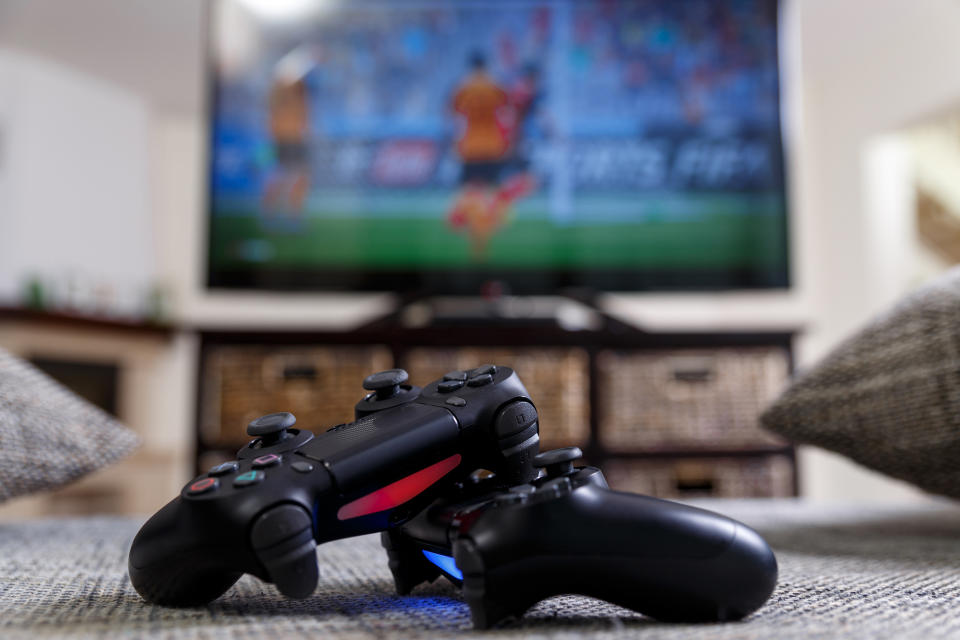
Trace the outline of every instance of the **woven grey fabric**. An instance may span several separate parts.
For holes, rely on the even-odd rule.
[[[326,640],[377,640],[463,637],[498,639],[525,638],[642,638],[672,640],[839,638],[859,639],[894,638],[900,640],[960,637],[960,507],[934,503],[907,508],[817,507],[793,501],[719,502],[701,503],[750,523],[765,535],[778,555],[781,581],[767,605],[743,622],[711,625],[663,624],[586,597],[567,596],[544,601],[515,627],[481,633],[471,630],[468,608],[442,579],[405,597],[396,596],[377,535],[322,544],[318,552],[321,571],[320,588],[303,602],[284,599],[270,586],[247,576],[221,598],[206,607],[180,610],[147,605],[134,593],[125,573],[127,550],[140,521],[114,518],[44,520],[21,524],[0,524],[0,637],[90,637],[100,635],[155,638],[218,639],[308,637]]]
[[[916,292],[835,349],[822,362],[796,380],[762,416],[763,425],[795,442],[812,444],[838,452],[866,466],[914,484],[931,492],[960,498],[960,268],[955,268]]]
[[[33,366],[0,348],[0,479],[0,502],[15,496],[62,486],[90,472],[103,467],[131,452],[140,441],[136,435],[111,416],[78,396]]]

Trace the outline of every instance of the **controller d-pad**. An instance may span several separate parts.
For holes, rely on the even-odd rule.
[[[482,365],[470,371],[469,374],[471,377],[481,375],[488,374],[492,376],[496,374],[498,369],[497,366],[490,364],[485,364],[487,365]]]
[[[438,391],[442,393],[449,393],[457,390],[463,387],[465,383],[463,380],[446,380],[438,383]]]
[[[476,375],[468,379],[467,384],[471,387],[478,387],[487,385],[493,383],[493,376],[487,373],[483,373],[485,374]]]
[[[467,403],[465,399],[457,396],[453,396],[445,399],[445,404],[456,407],[461,407],[466,406]]]
[[[466,381],[468,377],[467,373],[463,371],[452,371],[447,373],[443,377],[443,381]]]

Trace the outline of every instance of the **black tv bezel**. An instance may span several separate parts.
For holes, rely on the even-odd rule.
[[[780,269],[761,270],[739,267],[725,268],[671,269],[582,268],[505,269],[424,268],[420,269],[330,268],[282,268],[258,266],[245,269],[214,270],[212,263],[214,189],[213,185],[214,121],[219,98],[214,49],[214,14],[225,0],[213,0],[205,4],[203,32],[204,80],[205,172],[203,207],[205,216],[204,263],[206,288],[210,290],[293,292],[389,292],[420,296],[443,295],[481,295],[490,283],[498,283],[500,289],[516,295],[550,295],[569,289],[625,293],[656,292],[702,292],[785,290],[791,287],[792,252],[790,245],[790,229],[789,186],[786,173],[787,146],[783,131],[782,0],[773,0],[777,26],[775,55],[778,72],[777,102],[779,114],[776,130],[780,150],[779,177],[783,186],[779,198],[784,217],[783,233],[779,239],[783,247],[783,263]]]

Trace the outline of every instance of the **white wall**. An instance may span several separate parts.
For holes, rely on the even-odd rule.
[[[155,275],[154,247],[148,222],[151,214],[147,184],[149,159],[147,107],[141,97],[92,76],[20,52],[0,49],[0,127],[3,157],[0,172],[0,298],[13,299],[21,294],[24,279],[34,273],[64,286],[69,281],[112,283],[115,297],[134,304],[138,293],[146,290]]]

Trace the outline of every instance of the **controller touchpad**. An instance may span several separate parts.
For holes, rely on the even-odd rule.
[[[454,450],[459,439],[459,424],[448,410],[430,406],[411,404],[383,413],[377,413],[317,436],[297,452],[326,465],[342,493],[384,483],[427,465]]]

